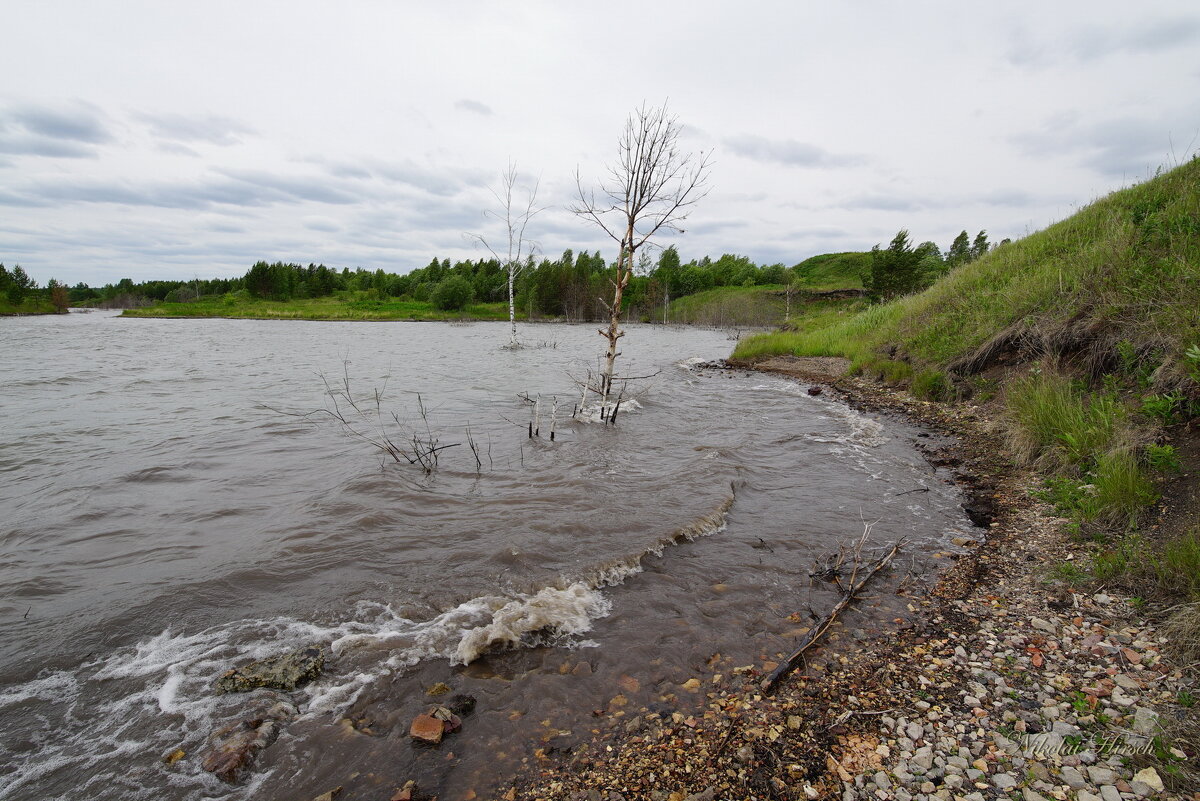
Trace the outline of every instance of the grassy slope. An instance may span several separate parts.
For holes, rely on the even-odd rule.
[[[1088,329],[1116,352],[1123,340],[1141,351],[1157,349],[1166,362],[1177,362],[1184,347],[1200,340],[1200,161],[1193,161],[1146,183],[1111,194],[1069,218],[1017,242],[1010,243],[957,270],[922,293],[868,309],[829,325],[799,332],[770,334],[748,339],[739,346],[734,356],[745,357],[780,353],[847,356],[858,370],[876,369],[888,376],[901,378],[912,370],[943,369],[970,355],[1000,332],[1014,326],[1048,342],[1072,325],[1076,331]],[[895,364],[885,353],[894,345],[909,368]]]
[[[210,317],[266,319],[339,320],[457,320],[462,319],[499,320],[507,319],[507,303],[472,304],[460,312],[445,312],[434,309],[431,303],[425,302],[393,300],[348,300],[332,297],[323,298],[285,301],[274,301],[226,298],[203,299],[193,303],[164,303],[149,307],[125,311],[122,316],[137,317]]]
[[[869,267],[870,254],[865,252],[845,252],[816,255],[798,264],[793,269],[798,284],[806,289],[817,291],[851,288],[863,288],[862,272]]]

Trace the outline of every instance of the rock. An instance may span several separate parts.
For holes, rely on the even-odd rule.
[[[1074,767],[1065,766],[1060,770],[1064,781],[1071,789],[1078,790],[1088,786],[1088,782],[1084,778],[1082,774]]]
[[[1029,788],[1025,788],[1022,790],[1024,801],[1048,801],[1046,798],[1033,790]]]
[[[905,733],[908,738],[914,742],[920,739],[924,733],[923,727],[921,725],[914,722],[909,724],[906,728]]]
[[[340,786],[314,797],[311,801],[333,801],[342,792],[343,788]]]
[[[456,715],[463,717],[469,716],[474,712],[476,705],[476,698],[468,694],[455,694],[448,699],[446,706],[450,711]]]
[[[1057,634],[1057,627],[1051,622],[1041,618],[1033,617],[1030,620],[1030,624],[1036,629],[1052,634]]]
[[[710,787],[701,792],[686,797],[685,801],[713,801],[715,794],[715,787]]]
[[[1099,766],[1089,766],[1086,770],[1091,783],[1097,785],[1105,785],[1114,784],[1117,778],[1117,774],[1112,770],[1108,768]]]
[[[261,687],[289,692],[318,676],[324,668],[324,652],[316,646],[300,649],[290,653],[254,662],[247,665],[229,670],[216,680],[217,693],[247,692]]]
[[[818,386],[810,386],[807,390],[807,394],[811,396],[818,396],[822,394],[822,388]]]
[[[236,783],[251,768],[258,753],[272,744],[278,736],[282,724],[299,714],[297,708],[288,701],[279,701],[267,707],[261,703],[251,714],[223,726],[210,734],[202,760],[202,768],[229,784]]]
[[[182,749],[176,749],[164,755],[161,760],[164,764],[171,765],[186,757],[186,752]]]
[[[410,736],[414,739],[427,743],[436,745],[441,742],[445,732],[445,722],[428,713],[423,713],[414,719],[410,727]]]
[[[1113,702],[1121,706],[1133,706],[1137,700],[1125,694],[1119,686],[1115,686],[1112,691],[1111,698]]]
[[[1118,789],[1112,785],[1105,785],[1100,787],[1101,797],[1104,801],[1122,801],[1121,795]]]
[[[426,694],[433,696],[440,696],[450,692],[451,688],[446,684],[442,682],[438,682],[426,690]]]
[[[1133,781],[1142,783],[1148,786],[1153,792],[1161,792],[1165,789],[1161,778],[1154,767],[1148,767],[1138,772],[1134,777]]]
[[[636,678],[623,674],[618,679],[618,685],[624,693],[632,694],[637,693],[640,688],[640,683]]]
[[[1081,788],[1076,794],[1076,801],[1102,801],[1101,797]]]
[[[590,663],[585,660],[581,660],[571,671],[571,674],[577,676],[582,676],[591,675],[592,669]]]
[[[695,692],[699,690],[701,686],[699,679],[691,678],[686,681],[682,684],[682,688],[690,692]]]
[[[1157,713],[1150,709],[1143,707],[1136,707],[1133,725],[1134,730],[1139,733],[1149,735],[1157,735],[1160,731],[1160,727]]]
[[[991,777],[992,784],[998,789],[1002,791],[1010,789],[1017,785],[1017,781],[1012,775],[1005,773],[998,773]]]
[[[258,753],[273,743],[278,736],[279,728],[277,721],[269,718],[257,718],[240,720],[219,729],[209,737],[210,749],[202,759],[202,768],[226,783],[234,784],[249,770]]]
[[[892,787],[892,783],[887,774],[883,771],[879,771],[874,774],[873,779],[877,787],[883,790],[887,790]]]

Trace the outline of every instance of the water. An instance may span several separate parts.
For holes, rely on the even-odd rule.
[[[919,567],[968,528],[956,489],[912,447],[917,432],[898,422],[874,420],[775,376],[698,369],[696,362],[726,356],[733,345],[724,332],[631,325],[617,372],[640,376],[638,403],[624,404],[616,428],[567,421],[604,341],[588,326],[526,326],[521,334],[537,346],[508,352],[503,325],[127,319],[98,313],[0,320],[0,621],[0,798],[305,798],[342,785],[344,799],[378,797],[411,777],[448,799],[493,786],[548,736],[582,737],[612,697],[625,693],[631,706],[668,699],[717,651],[742,665],[789,649],[799,634],[789,612],[830,606],[833,594],[808,579],[813,561],[874,521],[877,543],[907,537]],[[240,785],[228,786],[200,768],[208,733],[254,706],[246,696],[215,696],[211,682],[231,666],[314,643],[330,652],[325,675],[291,696],[300,711]],[[320,411],[347,376],[356,398],[383,389],[380,418],[395,442],[419,433],[447,445],[433,474],[388,456]],[[477,710],[440,750],[412,748],[407,724],[432,701],[423,691],[439,680],[478,699]],[[543,397],[542,439],[527,439],[530,410],[518,393]],[[882,619],[904,606],[886,593],[874,603]],[[555,442],[546,437],[552,396],[560,402]],[[188,755],[171,766],[160,758],[177,748]],[[374,422],[357,428],[368,440],[379,438]],[[482,465],[466,445],[468,427]]]

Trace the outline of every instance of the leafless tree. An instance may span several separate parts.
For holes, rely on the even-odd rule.
[[[502,266],[506,270],[510,324],[510,341],[506,347],[519,348],[515,318],[514,287],[516,278],[535,254],[538,245],[526,238],[525,233],[529,222],[544,209],[537,207],[536,202],[539,182],[535,181],[532,186],[526,189],[524,203],[515,198],[519,176],[515,162],[510,162],[508,168],[501,176],[500,188],[491,190],[500,211],[487,210],[483,214],[502,223],[504,230],[503,239],[490,239],[482,234],[468,234],[468,236],[482,244]]]
[[[618,142],[618,161],[608,167],[608,177],[599,181],[599,191],[585,191],[580,174],[576,171],[577,201],[569,210],[597,225],[619,245],[619,251],[611,303],[602,300],[609,314],[609,325],[598,331],[608,342],[597,391],[605,402],[612,388],[615,359],[619,356],[618,341],[626,333],[620,329],[622,297],[633,273],[637,251],[662,230],[683,232],[681,225],[695,204],[707,194],[706,184],[710,165],[709,154],[681,152],[678,145],[680,126],[676,117],[669,113],[666,106],[649,107],[644,104],[629,116]]]

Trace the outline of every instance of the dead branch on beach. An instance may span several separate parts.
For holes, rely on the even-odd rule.
[[[884,551],[876,551],[874,556],[863,554],[874,523],[864,523],[864,532],[852,546],[841,546],[837,552],[816,565],[809,577],[833,582],[842,594],[837,604],[812,627],[789,657],[759,683],[762,692],[769,693],[781,679],[803,662],[805,653],[832,625],[839,615],[858,595],[868,582],[894,558],[903,543],[902,538]]]

